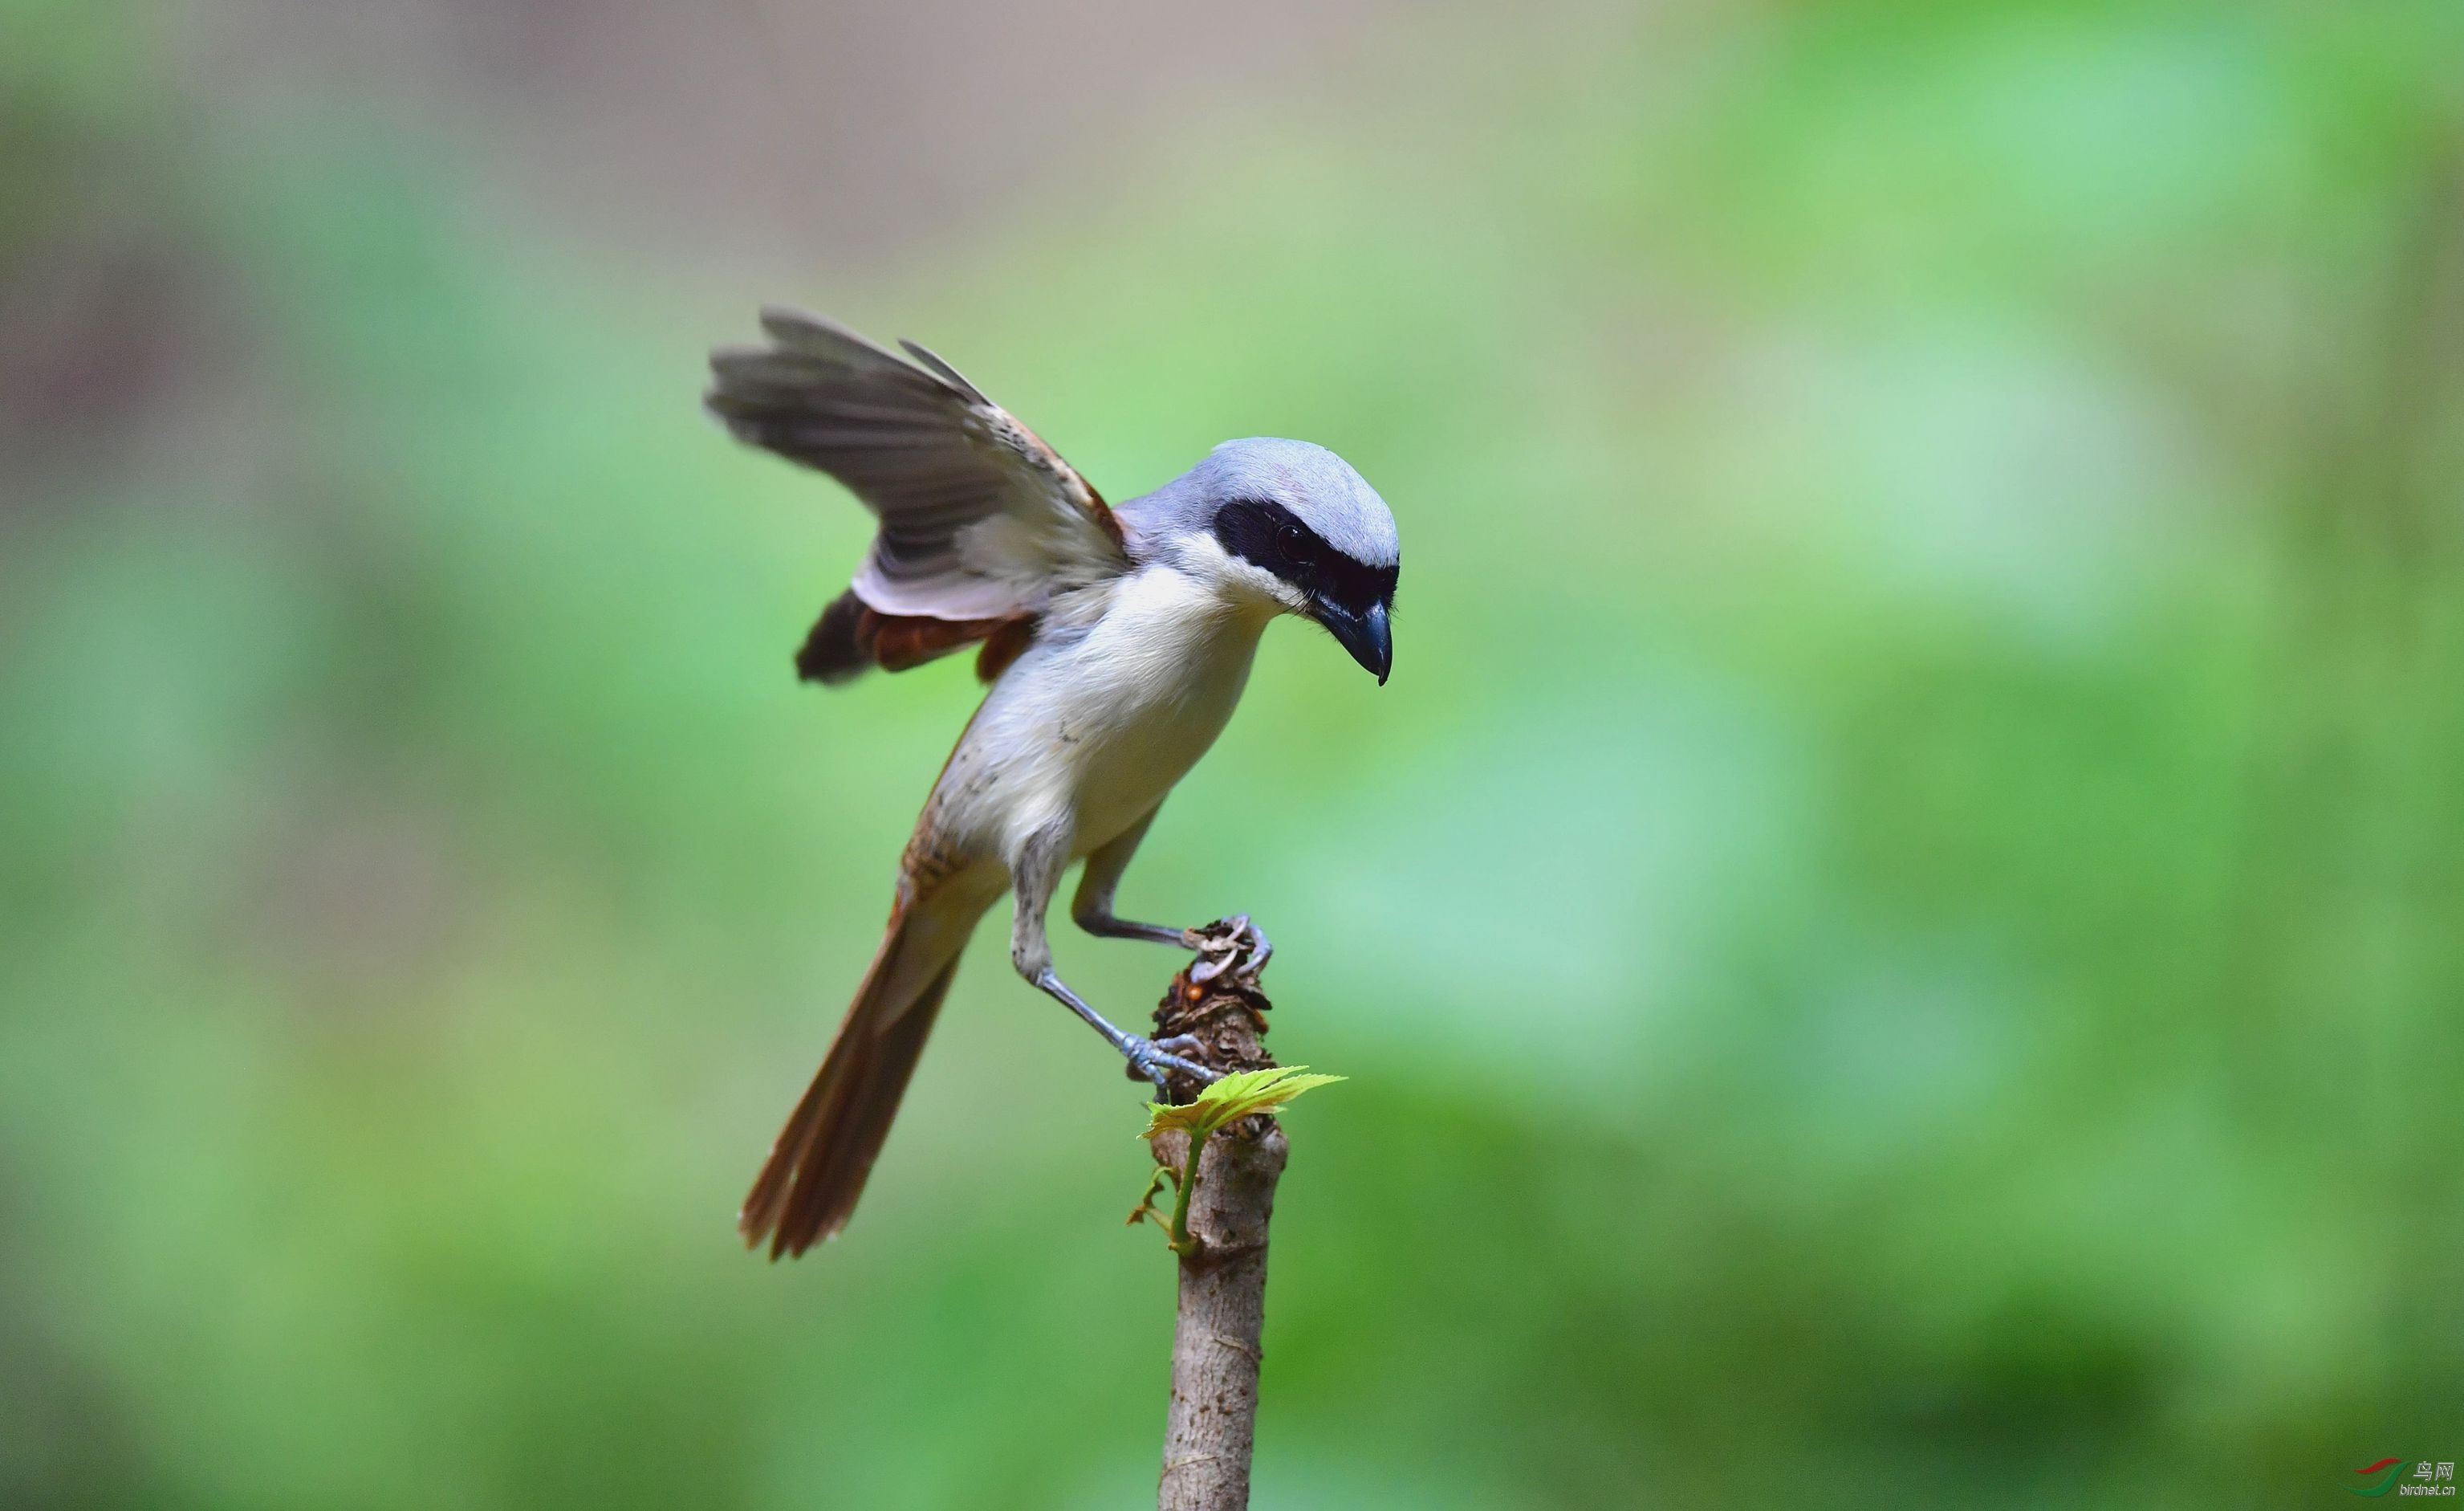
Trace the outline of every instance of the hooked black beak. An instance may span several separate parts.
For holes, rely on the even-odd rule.
[[[1382,687],[1388,678],[1392,662],[1392,647],[1388,610],[1383,604],[1374,604],[1363,613],[1356,614],[1325,599],[1316,600],[1314,616],[1362,667],[1374,674]]]

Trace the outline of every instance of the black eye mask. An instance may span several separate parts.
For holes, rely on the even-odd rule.
[[[1213,533],[1227,551],[1273,574],[1311,596],[1321,598],[1353,614],[1365,614],[1371,607],[1392,604],[1399,577],[1399,564],[1372,567],[1335,548],[1278,502],[1243,499],[1222,505],[1216,514]]]

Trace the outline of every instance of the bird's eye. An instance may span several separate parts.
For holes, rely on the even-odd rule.
[[[1293,524],[1286,524],[1281,527],[1278,537],[1279,546],[1286,557],[1296,562],[1306,559],[1307,547],[1307,535],[1301,528]]]

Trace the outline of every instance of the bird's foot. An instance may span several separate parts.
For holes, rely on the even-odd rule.
[[[1168,1075],[1177,1073],[1193,1078],[1202,1085],[1220,1078],[1221,1073],[1186,1057],[1177,1051],[1196,1052],[1203,1047],[1188,1034],[1158,1041],[1128,1034],[1121,1050],[1132,1073],[1153,1082],[1160,1092],[1168,1090]]]
[[[1252,987],[1273,953],[1273,943],[1243,913],[1198,928],[1183,930],[1183,944],[1201,957],[1188,969],[1191,983],[1202,986],[1230,971],[1236,980]]]

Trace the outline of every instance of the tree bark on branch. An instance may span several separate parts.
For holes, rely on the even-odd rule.
[[[1218,1132],[1204,1149],[1185,1218],[1193,1248],[1179,1255],[1177,1319],[1172,1357],[1172,1387],[1158,1494],[1158,1511],[1243,1511],[1247,1505],[1258,1395],[1269,1224],[1276,1187],[1288,1156],[1286,1135],[1271,1115],[1243,1118]],[[1188,1057],[1222,1073],[1273,1066],[1263,1044],[1269,1004],[1257,984],[1270,950],[1243,919],[1200,930],[1200,957],[1175,978],[1155,1016],[1156,1036],[1196,1039]],[[1156,1163],[1176,1171],[1186,1166],[1188,1134],[1163,1133],[1150,1141]],[[1171,1088],[1179,1100],[1197,1092],[1193,1083]]]

